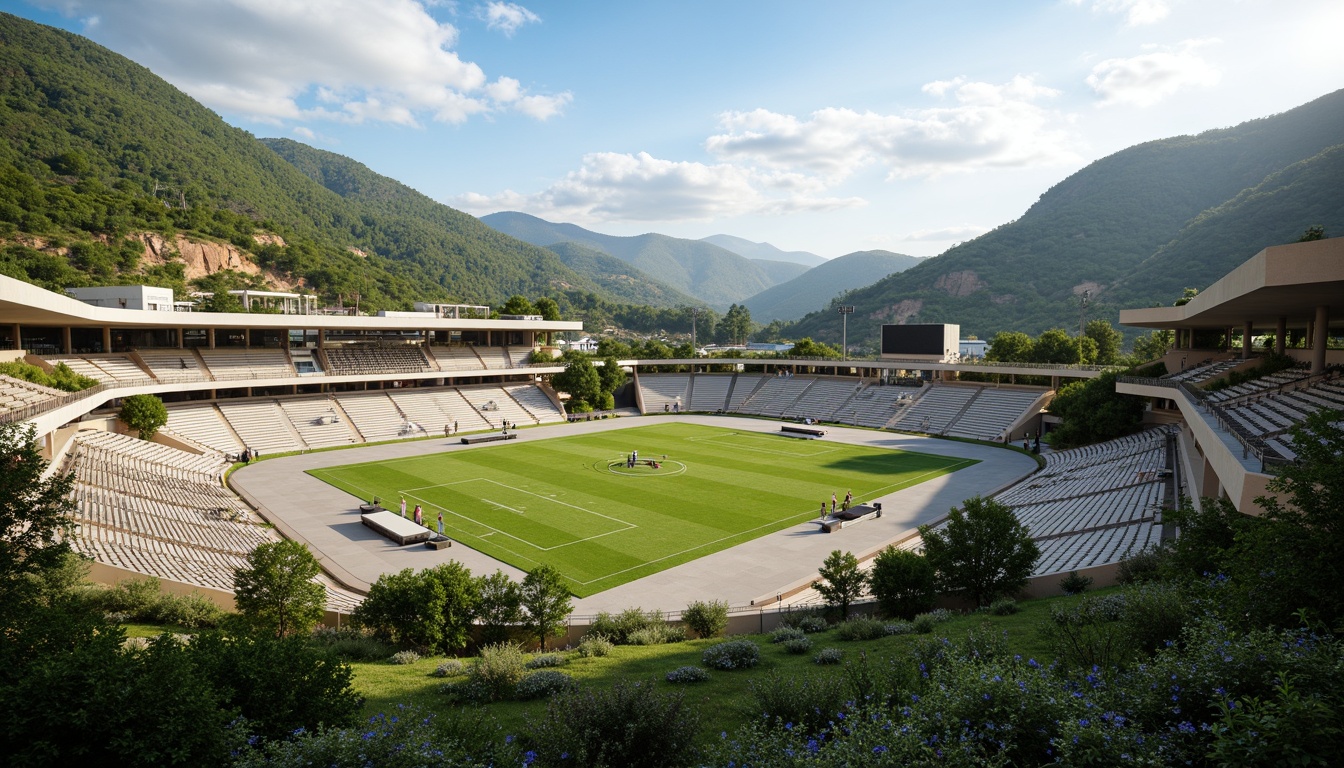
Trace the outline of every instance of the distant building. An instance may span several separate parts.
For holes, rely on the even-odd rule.
[[[111,286],[76,288],[67,288],[66,293],[77,300],[93,306],[140,310],[174,312],[174,294],[172,289],[140,285],[129,286]]]
[[[959,341],[959,354],[962,359],[984,359],[987,350],[988,342],[983,340],[968,340],[964,339]]]
[[[573,350],[586,353],[593,353],[597,351],[599,342],[591,337],[586,336],[574,342],[569,342],[568,347]]]
[[[745,346],[746,351],[780,353],[787,352],[793,349],[794,344],[790,343],[776,343],[754,342],[748,342]]]

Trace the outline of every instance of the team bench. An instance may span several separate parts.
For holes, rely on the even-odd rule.
[[[517,439],[517,433],[511,432],[509,433],[491,433],[462,437],[460,442],[464,445],[470,445],[497,441]]]
[[[826,430],[807,426],[783,425],[779,430],[787,436],[823,437],[826,433]]]

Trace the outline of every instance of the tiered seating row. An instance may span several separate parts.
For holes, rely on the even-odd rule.
[[[229,463],[221,453],[195,454],[129,436],[94,430],[84,430],[77,435],[79,445],[91,448],[98,448],[115,452],[166,468],[177,469],[207,478],[220,476]]]
[[[508,385],[504,387],[505,391],[527,411],[537,423],[542,424],[546,423],[563,422],[566,418],[564,413],[556,405],[547,394],[538,387],[526,384]]]
[[[695,374],[694,379],[694,386],[688,410],[715,412],[726,409],[727,400],[733,381],[733,374]]]
[[[1034,570],[1035,574],[1061,573],[1088,567],[1118,562],[1127,556],[1159,541],[1161,534],[1161,526],[1150,522],[1139,522],[1131,524],[1075,534],[1037,542],[1041,555]]]
[[[1216,378],[1229,370],[1238,366],[1244,361],[1238,358],[1215,361],[1204,361],[1183,371],[1166,374],[1160,378],[1176,381],[1185,381],[1196,384]]]
[[[328,373],[332,375],[372,375],[390,373],[419,373],[433,370],[422,349],[418,346],[388,347],[364,347],[360,346],[344,347],[325,347],[325,354],[329,364]]]
[[[513,367],[503,347],[489,346],[477,346],[472,348],[487,369],[507,369]]]
[[[778,376],[767,379],[753,395],[737,409],[739,412],[751,414],[781,417],[787,415],[793,415],[797,409],[794,405],[816,381],[815,377]]]
[[[248,449],[265,453],[276,453],[300,450],[305,447],[299,435],[292,427],[289,419],[274,400],[255,400],[232,402],[220,402],[217,406]]]
[[[729,399],[727,410],[731,412],[737,412],[746,401],[750,398],[766,377],[761,374],[748,374],[740,373],[736,375]]]
[[[135,351],[156,378],[173,381],[206,380],[206,372],[202,369],[194,352],[188,349],[140,349]]]
[[[61,357],[51,357],[43,358],[53,367],[60,363],[66,364],[73,372],[96,380],[102,383],[116,381],[127,381],[148,378],[148,373],[127,357],[118,355],[107,356]]]
[[[349,416],[365,441],[371,442],[389,440],[411,436],[407,421],[385,392],[376,393],[340,394],[334,395],[341,407]],[[427,431],[434,425],[420,425]],[[422,434],[419,430],[415,430],[416,435]]]
[[[467,346],[434,346],[429,349],[431,355],[436,362],[439,370],[444,371],[479,370],[485,369],[485,365],[472,349]]]
[[[687,403],[687,392],[689,384],[689,376],[685,374],[659,374],[640,377],[640,386],[643,396],[644,413],[661,413],[678,403],[684,407]]]
[[[176,406],[168,408],[168,421],[164,430],[184,437],[225,454],[236,455],[242,452],[244,448],[221,414],[213,404],[200,404],[196,405]]]
[[[1095,494],[1015,507],[1016,515],[1035,537],[1050,537],[1074,531],[1113,526],[1118,524],[1152,520],[1160,509],[1163,488],[1160,483],[1148,482],[1143,484]]]
[[[198,348],[198,352],[215,379],[253,379],[297,377],[297,373],[290,361],[286,351],[282,349],[212,349]]]
[[[27,381],[0,374],[0,413],[15,411],[69,394],[59,390],[32,383]]]
[[[1295,368],[1268,375],[1210,393],[1206,398],[1208,402],[1217,403],[1225,403],[1243,398],[1277,390],[1289,384],[1309,377],[1310,373],[1308,368]]]
[[[280,400],[280,406],[306,446],[313,448],[329,447],[350,444],[357,441],[357,435],[351,430],[346,417],[334,400],[324,398],[320,399]]]
[[[936,434],[942,434],[981,391],[979,387],[932,386],[924,388],[922,395],[906,408],[894,425],[899,429]]]
[[[988,388],[981,391],[964,413],[943,432],[947,435],[966,437],[994,441],[998,440],[1042,395],[1041,391]]]

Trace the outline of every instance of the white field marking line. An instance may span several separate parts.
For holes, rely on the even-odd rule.
[[[362,499],[366,496],[371,500],[374,496],[373,492],[342,480],[332,476],[331,470],[327,469],[320,469],[316,470],[311,470],[311,473],[320,480],[343,490],[338,484],[345,485],[359,492],[356,497]],[[317,477],[317,472],[327,476],[331,479],[324,480],[320,477]]]
[[[501,503],[482,497],[481,501],[485,503],[493,505],[499,508],[507,510],[516,514],[523,515],[524,511],[510,507]]]
[[[607,515],[501,483],[488,478],[473,478],[449,483],[403,490],[402,493],[435,509],[441,509],[457,517],[483,527],[531,547],[539,551],[550,551],[633,529],[640,526]],[[412,491],[431,489],[471,482],[484,481],[538,498],[545,502],[557,504],[619,523],[627,527],[620,528],[548,547],[541,546],[524,538],[508,532],[472,517],[438,505],[423,497],[416,495]],[[478,497],[487,503],[517,512],[502,504]],[[476,533],[467,535],[480,537]]]
[[[584,586],[653,564],[665,560],[677,557],[762,528],[766,528],[799,516],[803,513],[797,513],[749,529],[745,529],[736,533],[694,546],[684,550],[647,561],[639,565],[616,571],[588,581],[573,581]],[[963,464],[967,465],[975,463],[971,460],[960,460],[943,468],[930,471],[904,482],[908,482],[940,472],[948,471],[946,467],[957,467]],[[873,491],[874,494],[886,488],[902,485],[902,483],[896,483]],[[809,508],[809,518],[811,513]]]
[[[810,458],[822,456],[842,450],[842,446],[837,446],[809,453],[802,453],[735,443],[731,441],[724,442],[724,438],[742,437],[764,441],[772,439],[772,436],[753,436],[747,433],[733,433],[729,435],[717,435],[700,438],[683,438],[689,441],[696,441],[713,442],[729,446],[736,449],[753,451],[762,453],[799,458]]]

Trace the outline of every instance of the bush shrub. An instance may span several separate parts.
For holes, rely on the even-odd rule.
[[[799,655],[807,653],[813,645],[812,640],[804,635],[783,641],[783,647],[789,654]]]
[[[1067,576],[1060,581],[1060,588],[1065,595],[1079,595],[1083,593],[1092,585],[1093,581],[1092,577],[1081,576],[1075,571],[1071,571]]]
[[[632,644],[631,635],[646,630],[661,628],[666,625],[663,614],[657,610],[645,612],[640,608],[630,608],[618,614],[613,614],[606,612],[599,613],[588,630],[588,635],[602,635],[617,645]]]
[[[774,629],[770,634],[771,643],[780,643],[799,638],[804,638],[805,634],[802,629],[786,625],[782,625]]]
[[[703,682],[710,679],[710,673],[701,667],[688,665],[678,668],[668,673],[666,677],[669,682],[681,684]]]
[[[1127,556],[1121,560],[1117,574],[1118,583],[1122,585],[1135,584],[1160,579],[1167,567],[1167,563],[1171,556],[1170,548],[1160,544],[1144,548]]]
[[[1016,600],[1005,598],[992,602],[989,606],[989,612],[994,615],[999,616],[1005,616],[1014,614],[1018,612],[1019,608]]]
[[[561,692],[573,689],[577,685],[571,676],[558,670],[552,669],[544,669],[532,673],[518,682],[515,692],[518,699],[523,700],[532,700],[548,697]]]
[[[886,636],[885,626],[883,622],[870,618],[854,618],[837,625],[836,638],[845,641],[863,641],[876,639]]]
[[[449,677],[461,674],[465,668],[462,662],[456,659],[452,659],[439,664],[431,675],[438,677]]]
[[[328,650],[339,658],[347,660],[368,662],[386,659],[394,651],[393,647],[360,630],[348,626],[340,628],[318,627],[308,640],[314,645]]]
[[[1052,606],[1050,618],[1043,622],[1039,630],[1061,665],[1070,669],[1090,669],[1094,666],[1105,669],[1120,665],[1129,655],[1130,648],[1119,621],[1124,602],[1122,593],[1099,597],[1093,596],[1085,597],[1075,605],[1066,607],[1058,605]]]
[[[535,656],[527,661],[524,665],[526,669],[532,670],[557,667],[562,666],[566,663],[566,659],[561,654],[555,653],[543,653]]]
[[[527,741],[541,765],[627,766],[637,765],[649,768],[673,768],[694,763],[696,733],[701,725],[698,710],[687,705],[681,691],[665,694],[658,692],[653,681],[635,682],[621,680],[608,689],[582,689],[561,693],[550,698],[545,716],[539,719],[527,718]]]
[[[884,630],[885,634],[890,636],[915,634],[917,630],[913,622],[903,621],[901,622],[895,622],[884,624]]]
[[[821,665],[830,665],[842,663],[843,653],[839,648],[829,647],[823,649],[816,654],[813,659],[816,664]]]
[[[604,657],[609,655],[615,646],[606,636],[589,634],[582,639],[576,649],[577,653],[584,658]]]
[[[400,665],[409,665],[418,662],[421,658],[420,654],[412,650],[404,650],[393,654],[389,659],[390,663]]]
[[[758,718],[806,735],[817,734],[836,718],[837,714],[845,710],[850,694],[843,676],[834,674],[802,675],[783,675],[775,670],[750,682],[750,689]]]
[[[829,625],[825,618],[819,615],[813,614],[806,614],[791,620],[792,624],[807,633],[823,632],[829,629]]]
[[[226,615],[225,611],[212,602],[197,593],[183,596],[161,594],[151,609],[150,619],[159,623],[177,625],[191,629],[216,628]]]
[[[691,603],[682,614],[682,620],[689,629],[701,638],[711,638],[720,634],[727,628],[729,606],[726,601],[697,601]]]
[[[702,655],[702,661],[704,665],[715,669],[726,670],[744,669],[756,666],[760,659],[760,649],[755,643],[748,640],[730,640],[712,646],[704,651]]]
[[[664,623],[642,628],[630,633],[627,639],[628,644],[643,646],[658,645],[684,641],[686,637],[686,631],[684,627]]]
[[[526,673],[524,653],[519,645],[512,643],[502,643],[485,646],[469,672],[471,681],[479,692],[492,701],[505,699],[511,696]]]

